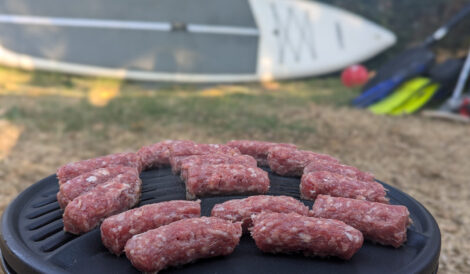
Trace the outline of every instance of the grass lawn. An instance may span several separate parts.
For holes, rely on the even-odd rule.
[[[374,173],[376,177],[408,193],[426,206],[437,219],[441,229],[443,243],[439,271],[443,273],[462,273],[470,271],[470,222],[470,215],[467,210],[470,193],[468,185],[470,158],[470,143],[468,125],[426,119],[419,116],[395,117],[376,116],[366,111],[352,108],[347,103],[359,92],[343,88],[337,77],[308,79],[276,83],[236,85],[179,85],[125,82],[106,79],[97,79],[40,72],[33,73],[4,68],[0,68],[0,185],[0,211],[19,193],[37,180],[53,173],[58,166],[68,162],[121,151],[134,151],[144,145],[166,139],[191,139],[202,142],[222,142],[240,138],[292,142],[303,148],[333,155],[346,163]]]
[[[42,131],[67,132],[80,131],[90,127],[100,127],[102,132],[107,132],[110,126],[133,132],[145,131],[146,127],[155,123],[167,127],[184,127],[187,131],[207,129],[215,134],[238,137],[255,135],[272,131],[275,139],[297,138],[292,133],[302,135],[314,133],[315,124],[295,114],[315,103],[338,105],[345,105],[356,94],[342,87],[337,79],[330,78],[261,85],[245,85],[201,86],[185,85],[179,86],[126,83],[112,80],[79,78],[49,73],[37,73],[31,74],[13,70],[2,69],[0,79],[21,79],[12,84],[10,80],[3,84],[2,94],[34,97],[34,104],[21,104],[22,98],[2,112],[5,118],[18,123],[26,123],[31,127]]]

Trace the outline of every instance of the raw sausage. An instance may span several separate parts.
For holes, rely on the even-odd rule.
[[[327,162],[323,161],[311,161],[305,168],[303,172],[304,174],[317,171],[327,171],[339,174],[359,180],[364,181],[374,181],[374,176],[371,174],[360,170],[356,168],[351,166],[334,163]]]
[[[316,217],[336,219],[344,222],[352,226],[361,231],[366,239],[385,245],[390,245],[396,247],[400,246],[407,240],[407,228],[411,222],[408,209],[404,206],[400,205],[388,205],[381,203],[372,202],[339,197],[333,197],[325,195],[318,195],[312,209],[312,215]]]
[[[242,226],[245,231],[252,226],[251,218],[253,214],[257,214],[263,212],[291,213],[292,212],[308,216],[309,212],[309,208],[299,201],[292,197],[286,196],[255,195],[244,199],[238,199],[230,200],[220,204],[216,204],[212,209],[211,216],[229,220],[233,222],[242,222]]]
[[[151,272],[155,273],[170,266],[176,266],[186,264],[194,261],[198,259],[205,258],[228,255],[232,253],[239,242],[242,232],[241,224],[228,221],[212,217],[195,218],[187,219],[174,222],[132,237],[126,244],[125,249],[126,256],[137,269],[143,272]]]
[[[255,159],[248,155],[235,155],[233,156],[224,154],[216,153],[217,154],[196,155],[190,156],[186,158],[181,161],[181,172],[180,176],[184,181],[187,176],[187,170],[194,166],[212,165],[223,164],[238,164],[247,166],[252,167],[257,167],[257,163]]]
[[[328,155],[320,154],[309,151],[299,150],[293,148],[277,146],[270,149],[268,155],[267,160],[270,168],[274,172],[282,176],[295,176],[299,177],[302,176],[304,168],[312,161],[325,161],[331,163],[339,163],[338,160]]]
[[[200,205],[200,201],[187,201],[173,200],[175,201],[162,202],[153,204],[145,205],[141,207],[129,210],[113,216],[106,218],[101,225],[101,236],[103,244],[113,253],[117,255],[121,254],[127,241],[133,236],[164,225],[183,219],[199,217],[201,212]]]
[[[170,162],[169,157],[170,155],[169,146],[173,144],[184,142],[188,142],[188,141],[174,140],[166,140],[154,144],[142,147],[137,153],[141,158],[143,170],[148,170],[154,168],[158,168],[166,166],[170,166]]]
[[[267,158],[269,149],[273,147],[278,146],[286,147],[296,149],[297,147],[296,145],[287,143],[279,143],[269,142],[250,140],[232,140],[227,143],[228,146],[233,147],[239,149],[242,154],[246,154],[251,156],[256,159],[259,166],[268,166]]]
[[[71,179],[87,172],[100,168],[117,165],[135,167],[140,173],[142,170],[142,164],[139,156],[135,153],[116,153],[91,159],[70,163],[63,166],[59,168],[57,172],[57,176],[59,180],[59,184],[62,184]]]
[[[186,142],[184,143],[179,143],[170,145],[170,163],[174,174],[178,174],[180,172],[182,159],[192,155],[200,155],[220,153],[221,154],[231,155],[232,156],[241,154],[239,150],[235,148],[232,148],[226,145],[218,144],[199,144]]]
[[[319,257],[334,256],[348,260],[360,249],[363,243],[363,237],[360,231],[340,221],[336,220],[317,218],[304,216],[293,213],[261,213],[252,217],[253,225],[251,230],[251,234],[258,248],[264,252],[275,253],[283,253],[302,252],[306,256],[321,256]]]
[[[98,185],[108,181],[110,179],[120,174],[128,172],[134,172],[137,177],[139,176],[137,169],[132,167],[120,166],[111,166],[109,167],[96,169],[78,176],[60,185],[59,191],[57,195],[57,199],[59,204],[62,209],[64,209],[70,201],[92,189]]]
[[[133,172],[128,172],[117,176],[106,182],[97,186],[88,192],[76,198],[67,205],[63,214],[64,230],[73,234],[80,234],[88,232],[100,224],[103,219],[107,217],[124,211],[136,205],[139,201],[141,190],[141,180]]]
[[[257,167],[248,167],[243,165],[233,164],[222,164],[216,165],[193,166],[187,170],[186,187],[187,199],[193,199],[197,197],[216,195],[247,194],[264,194],[268,192],[270,185],[269,178],[267,172]]]
[[[301,179],[300,189],[301,197],[305,199],[314,200],[318,194],[323,194],[338,197],[344,197],[356,199],[365,200],[376,202],[388,203],[388,199],[386,196],[386,189],[379,183],[370,181],[366,182],[355,179],[339,174],[332,173],[327,171],[318,171],[309,173],[303,175]]]

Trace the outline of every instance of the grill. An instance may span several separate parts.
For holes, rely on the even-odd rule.
[[[5,273],[139,273],[124,256],[117,257],[109,253],[101,243],[100,232],[98,228],[84,235],[76,236],[63,231],[62,212],[56,200],[58,184],[54,174],[32,185],[21,193],[9,206],[5,211],[2,219],[0,245],[2,253],[2,265]],[[165,270],[160,273],[251,273],[255,271],[259,273],[385,273],[397,272],[402,273],[433,273],[437,272],[441,241],[439,229],[434,219],[424,207],[408,195],[380,181],[389,190],[388,195],[392,204],[399,204],[407,206],[414,223],[408,230],[408,240],[405,245],[397,249],[374,244],[366,241],[360,251],[348,262],[333,258],[308,258],[298,255],[277,255],[265,254],[257,249],[252,239],[247,235],[243,236],[234,253],[229,256],[202,260],[185,266]],[[176,199],[185,199],[184,183],[176,176],[172,175],[170,169],[150,170],[141,174],[143,185],[140,205]],[[279,177],[268,170],[271,182],[270,195],[287,195],[299,198],[299,178]],[[229,196],[227,197],[213,197],[201,199],[202,215],[209,216],[214,204],[245,196]],[[302,201],[311,208],[313,203],[309,201]]]

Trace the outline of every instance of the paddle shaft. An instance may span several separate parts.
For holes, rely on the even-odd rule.
[[[426,39],[421,46],[425,47],[429,47],[430,46],[437,41],[442,39],[448,32],[448,31],[464,18],[470,13],[470,4],[468,4],[465,6],[455,15],[445,24],[435,31],[433,34],[426,38]]]
[[[461,97],[465,84],[467,81],[469,75],[470,69],[470,47],[469,49],[466,60],[460,74],[458,79],[457,84],[450,99],[448,101],[443,107],[446,108],[452,108],[452,109],[459,106],[460,105]]]

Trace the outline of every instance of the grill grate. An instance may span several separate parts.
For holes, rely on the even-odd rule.
[[[0,246],[7,262],[15,270],[22,273],[45,272],[50,273],[61,272],[84,273],[138,273],[124,256],[116,257],[108,252],[101,243],[99,228],[78,236],[63,232],[62,212],[55,197],[59,187],[55,176],[50,176],[27,189],[10,205],[3,216],[2,235]],[[262,273],[278,273],[283,272],[310,273],[314,268],[320,272],[350,273],[352,268],[361,273],[384,273],[398,265],[423,270],[436,270],[440,248],[440,239],[439,230],[433,218],[421,205],[405,194],[387,185],[392,203],[407,205],[414,223],[408,234],[409,240],[404,247],[397,249],[379,246],[366,242],[361,250],[347,263],[334,259],[307,259],[302,256],[288,255],[279,255],[275,256],[261,253],[249,236],[243,236],[239,246],[230,257],[203,260],[185,267],[168,269],[167,273],[247,273],[256,268]],[[171,169],[161,169],[141,173],[143,183],[140,205],[170,200],[185,199],[185,186],[180,178],[171,174]],[[299,199],[299,178],[288,178],[269,173],[271,184],[269,195],[289,195]],[[228,196],[226,197],[211,197],[201,199],[201,214],[208,216],[214,204],[243,196]],[[303,201],[310,208],[313,202]],[[416,272],[407,269],[402,272]],[[15,239],[4,241],[8,237]],[[93,265],[93,269],[89,270],[89,265]],[[420,258],[421,262],[416,262]]]

